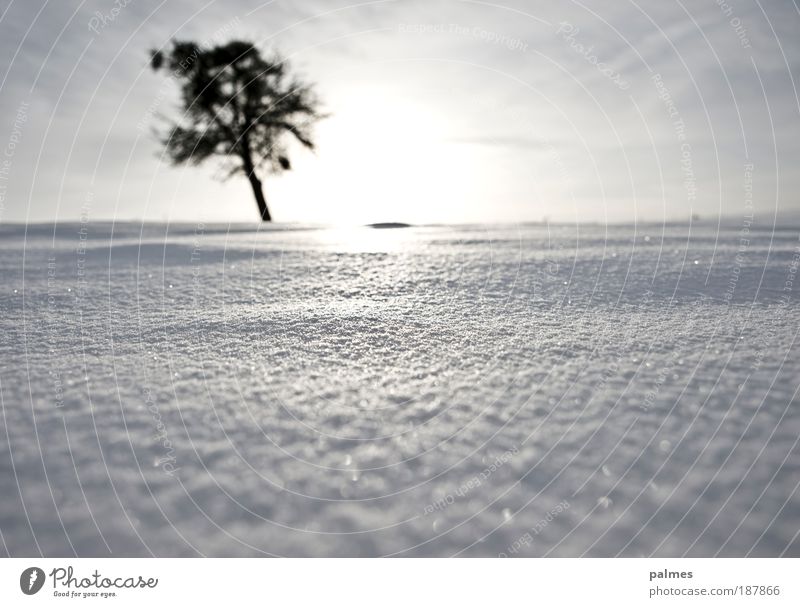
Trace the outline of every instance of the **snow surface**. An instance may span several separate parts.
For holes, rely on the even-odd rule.
[[[13,556],[329,555],[800,556],[798,358],[798,230],[714,225],[418,227],[399,229],[103,224],[0,225],[0,397],[0,523],[3,551]]]

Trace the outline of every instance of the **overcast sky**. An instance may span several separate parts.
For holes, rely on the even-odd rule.
[[[71,220],[84,212],[92,219],[256,221],[256,207],[245,178],[221,182],[214,163],[198,168],[173,168],[161,159],[151,128],[158,125],[157,114],[175,115],[178,91],[148,68],[148,50],[178,38],[206,42],[243,37],[288,56],[293,67],[314,83],[331,116],[317,129],[318,151],[294,150],[295,171],[262,179],[274,218],[279,221],[344,222],[390,221],[445,222],[553,220],[617,221],[683,219],[691,214],[741,216],[748,210],[747,180],[752,172],[754,211],[763,215],[800,210],[800,107],[796,85],[800,75],[800,12],[793,2],[745,0],[570,2],[419,0],[373,1],[154,1],[0,0],[0,196],[0,221]]]

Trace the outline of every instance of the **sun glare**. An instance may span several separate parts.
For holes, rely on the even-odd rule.
[[[414,223],[436,220],[446,215],[452,216],[453,205],[460,207],[469,195],[476,174],[469,166],[474,164],[470,151],[448,142],[448,118],[433,109],[377,91],[360,90],[353,93],[319,129],[319,152],[315,167],[308,166],[317,178],[306,181],[309,216],[327,223],[353,225],[377,222],[403,222]],[[292,178],[291,188],[304,187],[299,179]]]

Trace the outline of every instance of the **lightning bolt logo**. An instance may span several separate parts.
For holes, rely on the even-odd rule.
[[[41,590],[45,582],[45,573],[40,567],[30,567],[25,569],[20,576],[20,588],[23,593],[27,595],[31,595],[35,594]]]

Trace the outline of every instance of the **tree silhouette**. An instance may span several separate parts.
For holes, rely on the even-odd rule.
[[[160,139],[172,164],[199,164],[215,155],[230,159],[226,178],[243,171],[250,181],[262,221],[272,221],[257,171],[263,166],[277,173],[291,168],[286,145],[291,137],[307,148],[314,149],[311,132],[313,125],[323,117],[318,108],[319,103],[311,87],[296,78],[290,77],[287,63],[278,56],[265,59],[253,44],[245,41],[235,41],[212,47],[204,47],[194,42],[174,41],[171,51],[152,51],[151,66],[155,71],[167,68],[180,85],[183,116],[180,121],[172,122]]]

